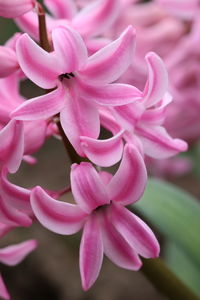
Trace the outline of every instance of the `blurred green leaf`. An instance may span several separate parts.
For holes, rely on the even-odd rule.
[[[200,287],[199,283],[200,277],[200,270],[198,267],[188,255],[179,247],[174,243],[172,243],[168,242],[165,248],[165,259],[167,264],[174,273],[185,283],[197,294],[200,295]]]
[[[199,253],[200,249],[200,205],[195,198],[179,188],[166,182],[155,179],[150,179],[145,192],[141,200],[133,206],[135,208],[145,216],[152,224],[156,226],[161,233],[167,238],[167,240],[175,243],[196,263],[200,266],[200,257]]]

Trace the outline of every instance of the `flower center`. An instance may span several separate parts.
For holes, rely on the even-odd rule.
[[[65,79],[66,77],[66,79],[70,79],[71,77],[75,77],[73,73],[71,72],[69,73],[61,74],[59,77],[62,82],[64,78]]]
[[[111,202],[103,205],[101,205],[99,206],[94,209],[94,211],[98,211],[103,209],[111,205],[112,201],[109,201]]]

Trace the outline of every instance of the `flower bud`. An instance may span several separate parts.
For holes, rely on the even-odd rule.
[[[4,46],[0,46],[0,78],[9,76],[11,74],[17,70],[18,68],[19,70],[19,64],[18,64],[15,52],[10,48]]]
[[[0,0],[0,16],[7,18],[14,18],[19,16],[22,15],[30,10],[35,6],[36,2],[36,0]]]

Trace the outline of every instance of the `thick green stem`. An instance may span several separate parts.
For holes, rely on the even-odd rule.
[[[180,280],[176,276],[166,265],[163,260],[162,260],[158,258],[156,259],[143,259],[143,266],[141,270],[152,284],[156,287],[155,288],[170,299],[173,300],[199,300],[200,298],[196,295]]]

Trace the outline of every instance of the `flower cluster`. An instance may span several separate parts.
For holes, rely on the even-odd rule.
[[[12,17],[24,33],[17,33],[0,48],[0,226],[2,235],[16,227],[23,226],[28,227],[37,219],[43,226],[56,233],[66,235],[75,233],[83,228],[80,250],[80,270],[83,290],[89,289],[98,277],[104,253],[117,265],[125,269],[137,270],[142,266],[139,255],[148,258],[159,256],[159,244],[151,229],[138,217],[125,207],[139,200],[143,194],[147,181],[146,158],[162,160],[187,150],[187,143],[180,139],[171,137],[166,129],[165,124],[171,105],[173,111],[179,104],[172,105],[172,94],[182,93],[179,88],[183,79],[178,76],[178,81],[168,91],[168,73],[162,60],[156,53],[149,51],[152,44],[162,55],[178,36],[184,34],[183,24],[178,24],[174,33],[161,30],[163,35],[155,28],[149,29],[145,23],[166,22],[164,27],[174,21],[162,14],[160,6],[166,6],[164,1],[142,5],[123,0],[74,1],[68,0],[43,0],[50,14],[46,15],[46,27],[40,20],[45,17],[44,10],[38,2],[29,0],[0,1],[0,14],[4,17]],[[30,189],[23,188],[12,183],[7,178],[10,173],[16,173],[23,159],[27,164],[35,164],[36,160],[33,155],[44,143],[49,136],[61,137],[69,151],[73,152],[74,158],[70,173],[71,189],[75,204],[59,201],[54,195],[38,186]],[[28,100],[19,93],[20,82],[26,78],[44,90],[44,94]],[[175,53],[168,64],[178,72],[182,73],[182,57],[178,60]],[[126,24],[132,18],[138,26],[138,47],[135,53],[136,33],[132,25]],[[23,249],[17,248],[20,253],[20,259],[13,259],[17,262],[34,247],[23,245]],[[111,137],[103,140],[99,138],[101,126],[110,132]],[[118,171],[114,175],[100,168],[112,166],[119,163]],[[0,283],[0,295],[5,299],[9,299],[5,286]],[[148,18],[141,16],[146,5],[152,8],[152,12]],[[192,47],[188,39],[185,43],[189,43],[183,55],[189,55]],[[2,256],[7,250],[0,250],[0,260],[9,264],[10,258],[6,260]],[[197,35],[195,29],[190,38],[193,42],[197,42]],[[175,6],[176,1],[170,1]],[[15,253],[15,247],[10,249]],[[124,16],[120,13],[123,8]]]

